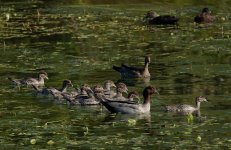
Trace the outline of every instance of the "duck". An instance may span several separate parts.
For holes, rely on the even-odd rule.
[[[34,78],[30,77],[26,79],[13,79],[12,77],[8,77],[8,78],[13,84],[17,86],[25,85],[29,86],[27,85],[43,86],[44,86],[44,79],[48,79],[48,75],[45,71],[41,71],[40,73],[39,71],[38,78]]]
[[[120,73],[121,77],[124,78],[146,78],[150,77],[149,69],[148,68],[149,64],[151,61],[150,57],[148,56],[145,57],[145,62],[143,67],[138,67],[128,66],[124,64],[120,64],[122,65],[120,67],[114,66],[113,67],[114,70]]]
[[[116,95],[110,98],[122,101],[128,100],[123,96],[123,93],[127,93],[128,91],[128,89],[125,83],[119,82],[116,87]]]
[[[33,84],[32,85],[33,88],[37,91],[37,95],[47,95],[51,94],[54,98],[59,99],[63,98],[64,97],[60,94],[66,92],[68,87],[71,86],[73,86],[71,80],[65,79],[63,82],[62,88],[61,89],[51,88],[41,88],[43,89],[37,88],[39,87]]]
[[[86,97],[87,99],[88,95],[85,89],[88,88],[89,88],[91,87],[87,84],[83,84],[80,88],[76,88],[76,91],[68,92],[62,92],[62,94],[63,98],[70,102],[71,103],[70,101],[72,101],[80,97],[83,98],[81,97]]]
[[[215,17],[211,15],[211,10],[210,12],[209,8],[205,7],[207,8],[203,8],[201,13],[194,18],[194,22],[195,22],[199,24],[204,23],[204,24],[209,23],[211,23],[215,21]]]
[[[40,86],[44,86],[44,79],[48,79],[48,74],[44,71],[40,71],[42,72],[39,72],[38,78],[28,78],[24,80],[23,79],[23,84],[27,85],[27,86],[31,85]]]
[[[138,104],[130,101],[115,101],[106,99],[104,95],[100,94],[96,94],[96,98],[99,100],[102,105],[104,105],[107,110],[112,113],[130,114],[139,114],[148,113],[150,112],[151,100],[151,96],[156,93],[158,93],[157,89],[153,86],[148,86],[143,90],[143,94],[144,100],[142,104]]]
[[[108,96],[108,97],[112,97],[116,95],[116,92],[111,89],[112,88],[116,88],[116,87],[115,83],[111,80],[107,80],[104,84],[104,94]]]
[[[93,88],[93,91],[90,87],[90,86],[85,85],[83,86],[82,86],[81,90],[83,90],[87,92],[87,96],[85,95],[79,95],[75,97],[68,97],[62,94],[64,97],[69,103],[69,104],[74,105],[97,105],[101,103],[96,99],[94,95],[95,95],[95,92],[101,91],[101,93],[104,89],[103,87],[98,85]]]
[[[150,24],[151,25],[177,25],[177,23],[179,20],[180,19],[174,16],[168,15],[158,15],[155,11],[151,10],[147,12],[145,18],[144,16],[144,20]]]
[[[187,114],[192,113],[196,111],[200,111],[200,106],[201,102],[207,102],[207,99],[205,97],[201,96],[197,96],[195,99],[195,101],[196,105],[194,106],[186,104],[181,104],[169,105],[165,106],[165,110],[168,112],[172,112],[177,113]]]

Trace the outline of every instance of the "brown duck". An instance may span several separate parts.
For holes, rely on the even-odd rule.
[[[120,73],[122,78],[145,78],[150,77],[149,69],[148,68],[149,64],[151,61],[149,56],[146,56],[145,58],[145,62],[143,67],[134,67],[123,64],[119,67],[115,66],[113,66],[113,69]]]
[[[211,23],[215,21],[215,17],[211,15],[211,10],[210,12],[209,8],[203,8],[201,13],[194,18],[194,22],[199,23]]]

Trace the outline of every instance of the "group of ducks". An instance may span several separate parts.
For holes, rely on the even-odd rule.
[[[133,114],[137,114],[150,112],[151,102],[151,96],[158,92],[154,86],[147,86],[143,91],[143,103],[139,102],[140,98],[137,92],[128,92],[128,88],[125,84],[121,82],[115,85],[113,81],[109,80],[104,83],[104,86],[98,85],[91,87],[89,85],[85,84],[71,92],[67,92],[67,88],[73,86],[71,80],[64,80],[61,89],[43,87],[44,85],[45,79],[48,79],[48,75],[45,71],[41,71],[38,76],[38,78],[14,79],[8,76],[8,78],[12,83],[18,87],[24,86],[31,87],[36,91],[37,95],[44,95],[46,96],[51,95],[55,99],[56,99],[60,102],[67,102],[71,105],[96,105],[100,104],[104,105],[106,109],[112,113]],[[144,67],[137,67],[129,66],[122,63],[120,67],[116,66],[113,66],[113,69],[118,72],[119,72],[122,78],[150,78],[150,73],[148,67],[151,61],[149,56],[145,56]],[[150,24],[157,25],[176,25],[179,19],[174,16],[166,15],[159,15],[153,11],[148,11],[144,19]],[[184,104],[180,104],[165,106],[165,110],[169,112],[181,113],[186,114],[192,113],[200,110],[200,103],[208,101],[202,96],[198,96],[195,100],[196,105],[194,106]],[[211,15],[211,11],[207,8],[203,8],[202,12],[193,19],[197,23],[210,23],[214,21],[215,17]],[[129,93],[127,98],[123,96],[123,92],[124,93]],[[137,99],[138,101],[133,100]]]
[[[150,12],[149,10],[143,20],[151,25],[177,25],[177,23],[179,20],[180,19],[174,16],[168,15],[159,15],[154,11],[151,10]],[[215,21],[215,17],[211,15],[211,11],[206,7],[207,8],[203,8],[201,13],[194,17],[194,22],[199,23],[197,24],[205,23],[203,24],[210,23],[211,23]]]
[[[31,87],[35,90],[37,95],[42,95],[46,96],[51,95],[52,97],[60,102],[67,102],[71,105],[96,105],[100,104],[104,105],[106,109],[112,113],[133,114],[137,114],[150,112],[151,102],[151,96],[159,92],[157,90],[154,86],[147,86],[143,91],[143,103],[138,102],[141,101],[137,92],[131,92],[129,93],[126,84],[120,82],[116,84],[112,80],[107,80],[104,84],[104,86],[98,85],[91,87],[89,85],[85,84],[78,88],[73,91],[69,92],[67,90],[68,87],[73,87],[71,80],[64,80],[61,89],[54,88],[40,87],[44,86],[44,80],[48,79],[48,75],[45,71],[41,71],[38,76],[38,78],[15,79],[8,77],[8,79],[15,85],[19,87],[25,85],[23,86]],[[143,78],[150,77],[148,66],[150,62],[150,57],[146,55],[145,60],[144,67],[136,67],[130,66],[123,64],[119,67],[113,66],[113,69],[119,72],[122,78]],[[200,110],[200,103],[207,101],[205,97],[199,96],[196,99],[196,106],[181,104],[165,106],[165,110],[169,112],[182,113],[192,113]],[[129,96],[124,98],[123,93],[128,93]]]

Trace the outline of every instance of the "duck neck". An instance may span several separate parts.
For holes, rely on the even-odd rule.
[[[149,77],[150,75],[148,68],[149,64],[149,62],[145,62],[143,75],[146,77]]]
[[[44,78],[40,76],[39,75],[38,82],[43,83],[44,83]]]
[[[196,109],[199,110],[200,110],[200,102],[196,101]]]
[[[106,84],[105,86],[105,90],[108,91],[110,91],[110,85]]]
[[[66,92],[68,85],[64,84],[60,90],[60,92]]]
[[[145,62],[144,67],[146,69],[148,69],[149,62]]]
[[[116,97],[122,97],[122,92],[118,91],[117,92]]]
[[[143,95],[144,99],[143,105],[144,104],[145,105],[146,104],[150,104],[151,99],[151,95]]]

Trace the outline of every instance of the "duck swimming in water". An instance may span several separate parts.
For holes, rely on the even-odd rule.
[[[210,12],[209,8],[203,8],[201,13],[194,18],[194,22],[201,24],[202,23],[206,23],[204,24],[208,23],[211,23],[215,21],[215,17],[211,15],[211,10]]]
[[[179,18],[174,17],[176,16],[166,15],[159,15],[154,11],[150,10],[150,12],[149,10],[144,18],[145,21],[146,19],[146,23],[147,22],[151,25],[176,25],[179,20]]]
[[[31,77],[23,79],[14,79],[10,77],[7,78],[15,85],[18,86],[25,85],[29,86],[30,85],[40,86],[44,86],[44,79],[48,79],[48,75],[45,71],[41,71],[40,73],[39,71],[38,78],[33,78]]]
[[[148,68],[149,64],[151,61],[149,56],[146,56],[145,59],[144,66],[142,67],[136,67],[130,66],[123,64],[119,67],[115,66],[113,66],[113,68],[114,70],[120,73],[122,78],[145,78],[150,77],[149,69]]]
[[[99,91],[103,93],[104,89],[103,87],[98,85],[93,88],[93,90],[86,84],[85,84],[81,87],[81,91],[86,91],[87,95],[81,95],[81,94],[74,97],[68,97],[64,94],[62,94],[67,101],[72,105],[96,105],[100,104],[99,100],[95,98],[95,96],[93,95]]]
[[[187,114],[192,113],[196,111],[200,111],[200,106],[201,102],[207,102],[206,98],[202,96],[197,96],[199,97],[196,97],[195,101],[196,105],[195,106],[184,104],[178,104],[165,106],[165,110],[168,112],[172,112],[176,113]]]
[[[64,97],[60,94],[65,92],[66,92],[66,91],[69,86],[73,86],[70,80],[67,79],[63,81],[63,84],[61,89],[53,88],[45,88],[39,89],[37,86],[33,85],[32,86],[37,92],[38,95],[49,95],[49,94],[53,95],[54,98],[59,99],[63,98]]]
[[[112,113],[132,114],[134,114],[146,113],[150,112],[151,102],[151,96],[156,93],[158,93],[155,87],[153,86],[147,86],[143,91],[144,102],[142,104],[138,104],[130,101],[120,101],[108,100],[103,96],[105,95],[96,94],[96,98],[99,99],[99,100],[107,109],[108,110]]]

